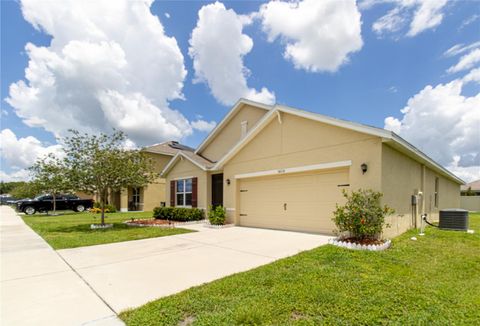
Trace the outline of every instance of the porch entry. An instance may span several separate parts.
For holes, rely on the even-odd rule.
[[[211,186],[212,190],[211,203],[212,207],[221,206],[223,206],[223,173],[219,174],[213,174],[211,177]]]

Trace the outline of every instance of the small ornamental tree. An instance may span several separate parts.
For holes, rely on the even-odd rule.
[[[53,198],[53,214],[56,214],[56,196],[63,192],[72,192],[72,186],[69,179],[68,169],[62,160],[58,159],[52,154],[49,155],[39,160],[30,168],[33,178],[32,188],[38,191],[49,193]]]
[[[141,151],[137,150],[126,149],[124,145],[126,138],[125,134],[119,131],[115,131],[110,135],[103,134],[97,135],[82,134],[74,130],[70,130],[71,136],[63,140],[63,146],[66,156],[64,161],[70,173],[69,178],[73,184],[76,190],[92,194],[95,193],[99,194],[101,213],[101,224],[105,225],[105,207],[109,191],[118,191],[129,186],[136,187],[142,187],[155,180],[159,175],[154,172],[153,162],[144,155]]]
[[[390,227],[385,224],[385,217],[394,213],[394,210],[385,205],[382,208],[380,201],[383,194],[369,189],[365,190],[361,189],[350,193],[344,190],[343,195],[347,200],[346,204],[342,206],[337,204],[333,220],[337,227],[339,232],[349,232],[350,236],[358,240],[369,239],[377,239],[382,232],[384,226]]]

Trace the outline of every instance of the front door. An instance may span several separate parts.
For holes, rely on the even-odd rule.
[[[223,173],[221,174],[213,174],[212,177],[212,203],[211,203],[213,207],[218,206],[223,206]]]

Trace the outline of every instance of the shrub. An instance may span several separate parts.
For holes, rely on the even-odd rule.
[[[205,219],[203,210],[196,208],[172,207],[156,207],[153,211],[153,217],[157,219],[163,219],[175,221],[195,221]]]
[[[211,207],[208,214],[208,218],[211,224],[214,225],[221,225],[225,224],[226,216],[226,209],[222,206],[216,206],[215,208]]]
[[[380,200],[383,195],[379,192],[374,191],[369,189],[365,190],[360,189],[357,191],[352,191],[350,194],[344,190],[343,195],[347,200],[346,204],[342,206],[337,205],[333,220],[337,227],[339,232],[349,232],[350,236],[356,239],[375,239],[379,237],[382,232],[384,226],[389,227],[389,225],[385,225],[385,216],[392,214],[395,211],[387,206],[381,207]]]

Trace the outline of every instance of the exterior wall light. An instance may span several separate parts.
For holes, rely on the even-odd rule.
[[[362,174],[365,174],[367,172],[368,168],[367,164],[366,163],[362,163],[361,166]]]
[[[227,186],[228,184],[229,186],[231,182],[230,179],[226,179]]]

